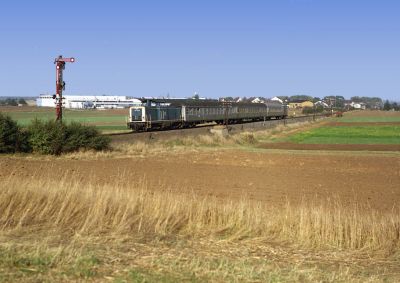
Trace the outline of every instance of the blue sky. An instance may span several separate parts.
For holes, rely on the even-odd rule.
[[[215,1],[152,0],[142,1],[8,1],[0,3],[0,53],[2,57],[0,68],[0,96],[35,96],[41,93],[53,93],[55,88],[55,68],[52,62],[57,55],[74,56],[77,63],[67,65],[64,79],[68,85],[65,94],[152,96],[186,97],[196,92],[205,97],[234,96],[256,96],[295,95],[302,94],[321,97],[326,95],[361,96],[376,96],[400,101],[400,1],[382,0],[337,0]]]

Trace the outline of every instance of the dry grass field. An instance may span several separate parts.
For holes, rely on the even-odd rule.
[[[57,157],[48,157],[28,155],[4,155],[0,157],[0,281],[51,282],[91,281],[96,282],[378,282],[400,282],[400,154],[398,150],[372,151],[359,151],[354,143],[351,151],[320,149],[316,150],[266,149],[263,145],[278,143],[290,136],[315,129],[333,121],[298,125],[255,133],[243,133],[229,138],[202,136],[148,143],[117,144],[112,152],[83,152]]]

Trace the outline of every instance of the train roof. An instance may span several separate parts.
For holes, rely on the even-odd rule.
[[[266,105],[264,104],[275,105],[281,105],[283,104],[278,101],[268,100],[264,103],[239,102],[224,102],[213,99],[200,100],[198,99],[148,99],[144,98],[140,99],[143,103],[147,103],[149,102],[160,105],[179,106],[220,106],[225,104],[226,103],[233,106],[236,105],[240,105],[255,106],[259,104]]]
[[[210,99],[201,99],[203,100],[195,99],[169,99],[151,98],[141,98],[142,103],[147,103],[149,102],[157,104],[161,104],[180,105],[203,105],[215,103],[218,103],[218,100]]]

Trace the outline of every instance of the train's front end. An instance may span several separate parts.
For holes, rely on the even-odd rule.
[[[146,129],[147,122],[146,119],[146,107],[144,106],[134,106],[129,108],[129,115],[128,128],[130,128],[136,131],[141,131]]]

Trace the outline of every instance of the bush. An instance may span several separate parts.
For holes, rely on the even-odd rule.
[[[22,152],[26,152],[30,151],[30,147],[28,143],[28,133],[20,129],[20,128],[16,122],[12,120],[9,116],[6,116],[0,113],[0,153],[9,153]]]
[[[34,119],[28,129],[29,133],[29,142],[32,147],[33,152],[37,152],[43,154],[51,154],[58,155],[62,153],[62,149],[64,144],[65,139],[65,124],[54,121],[49,121],[43,122],[42,120]]]
[[[316,106],[318,107],[313,108],[315,107],[304,107],[302,111],[303,114],[307,114],[322,113],[324,110],[325,109],[321,106]]]
[[[253,133],[250,133],[246,132],[238,135],[234,138],[236,143],[242,145],[253,145],[257,143],[257,139],[255,137]]]
[[[68,125],[64,123],[55,121],[48,121],[44,122],[36,119],[32,123],[29,128],[29,141],[32,147],[33,151],[43,154],[50,154],[57,155],[64,153],[76,151],[82,149],[104,150],[109,148],[110,139],[107,137],[101,136],[98,130],[92,126],[85,126],[75,122]]]
[[[84,149],[103,150],[109,148],[110,138],[103,136],[101,136],[98,130],[93,126],[86,126],[76,122],[72,122],[71,124],[66,127],[66,140],[64,150],[66,152],[74,151],[82,148]]]
[[[43,121],[36,119],[32,121],[27,131],[20,128],[17,123],[7,116],[0,113],[0,153],[30,152],[31,151],[43,154],[50,154],[57,155],[82,149],[104,150],[109,148],[110,141],[109,137],[101,136],[98,130],[93,126],[86,126],[76,123],[67,124],[55,121]]]

